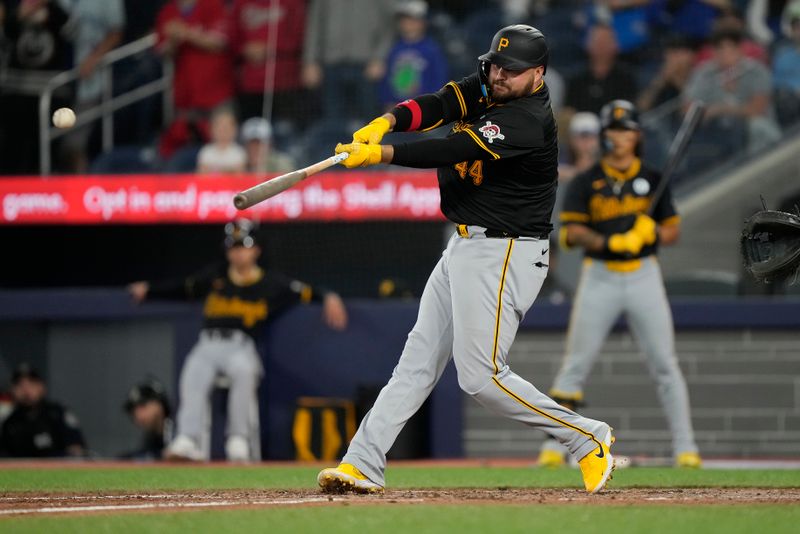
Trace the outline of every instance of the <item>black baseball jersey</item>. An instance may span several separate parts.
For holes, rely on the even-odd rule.
[[[85,442],[76,416],[57,402],[45,400],[34,407],[17,406],[3,423],[0,435],[0,454],[12,457],[60,457],[68,455],[68,447],[79,446],[85,449]]]
[[[649,208],[653,194],[660,180],[660,173],[648,168],[637,158],[625,172],[621,172],[601,162],[579,175],[568,185],[560,218],[561,224],[578,223],[583,224],[606,236],[618,233],[623,233],[631,229],[638,214],[645,213]],[[669,186],[667,186],[653,212],[652,216],[656,222],[662,225],[677,224],[679,220],[672,198]],[[619,255],[608,250],[597,252],[585,251],[586,256],[602,260],[636,259],[657,253],[657,243],[643,247],[639,255],[635,257]]]
[[[485,151],[483,160],[466,161],[438,169],[442,213],[454,223],[477,225],[515,235],[526,236],[546,235],[553,229],[550,221],[556,196],[558,155],[557,130],[551,107],[547,86],[542,82],[531,95],[502,104],[489,103],[482,93],[478,76],[474,74],[458,82],[450,82],[447,86],[455,92],[461,109],[461,119],[454,124],[448,136],[464,131]]]
[[[258,330],[265,322],[296,303],[306,303],[320,298],[323,292],[314,289],[309,285],[274,271],[262,271],[256,280],[246,285],[238,285],[230,278],[226,265],[220,265],[205,270],[181,281],[172,281],[152,284],[149,293],[152,297],[181,298],[206,298],[203,309],[204,321],[204,328],[239,329],[254,338]]]

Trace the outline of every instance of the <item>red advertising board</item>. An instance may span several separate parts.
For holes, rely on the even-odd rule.
[[[252,208],[240,212],[231,204],[234,194],[264,180],[264,176],[144,175],[99,176],[95,175],[49,178],[29,177],[0,178],[0,224],[147,224],[170,223],[215,223],[227,221],[238,216],[246,216],[266,222],[317,221],[338,220],[347,221],[380,220],[438,220],[442,218],[439,208],[439,195],[435,173],[428,171],[414,172],[339,172],[316,175],[288,190]]]

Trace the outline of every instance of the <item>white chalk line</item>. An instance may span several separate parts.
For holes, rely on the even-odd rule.
[[[0,510],[0,515],[10,515],[64,513],[83,513],[105,511],[121,511],[167,509],[190,508],[205,508],[243,506],[272,506],[335,502],[352,502],[351,499],[336,497],[321,497],[317,498],[240,501],[234,500],[181,502],[151,503],[114,505],[94,505],[55,507],[47,506],[43,507]],[[386,502],[392,503],[416,503],[425,502],[425,499],[393,499]],[[175,497],[180,495],[141,495],[140,497]],[[99,499],[106,498],[121,498],[125,496],[95,496]]]
[[[79,495],[57,496],[34,496],[30,497],[10,496],[0,497],[0,501],[57,501],[80,500],[112,500],[129,499],[152,498],[171,498],[186,497],[186,494],[133,494],[129,495]]]
[[[114,511],[143,510],[169,508],[193,508],[260,505],[288,505],[338,501],[342,501],[346,499],[329,498],[322,498],[271,500],[241,501],[230,500],[225,501],[152,503],[111,505],[72,506],[64,507],[44,507],[4,510],[0,510],[0,515],[31,514],[66,513],[80,513],[102,511]]]

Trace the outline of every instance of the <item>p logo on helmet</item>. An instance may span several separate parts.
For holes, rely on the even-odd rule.
[[[518,24],[502,28],[494,35],[489,51],[479,57],[479,73],[482,77],[482,80],[485,84],[490,65],[494,64],[506,70],[521,71],[531,68],[541,66],[546,70],[549,53],[543,33],[532,26]]]
[[[616,107],[614,110],[614,119],[619,120],[626,116],[626,111],[624,108],[620,107]]]

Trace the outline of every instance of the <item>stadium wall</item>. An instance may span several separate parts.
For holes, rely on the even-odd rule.
[[[122,452],[135,442],[136,434],[120,409],[126,389],[149,372],[160,375],[174,393],[180,364],[196,338],[200,322],[198,305],[178,303],[151,303],[135,308],[122,290],[81,290],[17,290],[0,292],[0,383],[8,381],[8,370],[19,360],[32,359],[43,367],[54,397],[73,407],[80,416],[93,450],[105,456]],[[797,456],[800,451],[800,381],[796,374],[800,361],[800,301],[673,301],[679,357],[688,381],[701,451],[709,456]],[[356,300],[348,302],[352,321],[347,333],[335,333],[322,326],[319,307],[297,307],[276,321],[261,340],[267,373],[261,392],[262,414],[262,441],[269,458],[292,458],[290,427],[296,397],[303,395],[353,398],[358,385],[382,385],[387,380],[416,317],[416,302]],[[637,455],[668,455],[670,436],[641,356],[631,336],[620,326],[605,345],[587,390],[587,415],[609,419],[618,431],[620,452]],[[469,456],[535,456],[541,433],[495,417],[459,392],[452,365],[434,394],[430,407],[430,452],[434,457]],[[531,379],[539,387],[547,390],[560,363],[569,305],[537,304],[526,317],[509,359],[516,372]]]

